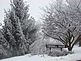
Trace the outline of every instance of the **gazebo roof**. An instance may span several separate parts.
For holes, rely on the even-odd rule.
[[[58,45],[65,45],[63,43],[57,40],[50,38],[51,39],[47,41],[47,44],[51,44]]]

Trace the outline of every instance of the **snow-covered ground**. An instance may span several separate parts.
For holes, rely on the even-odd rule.
[[[29,54],[22,56],[10,58],[1,60],[0,61],[72,61],[81,60],[81,47],[76,46],[73,48],[73,52],[75,53],[71,54],[68,54],[67,56],[53,57],[45,55],[44,56],[42,55],[33,55],[33,56]]]

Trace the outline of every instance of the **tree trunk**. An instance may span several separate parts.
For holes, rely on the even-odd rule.
[[[79,46],[81,46],[81,39],[79,42]]]
[[[72,47],[68,47],[68,51],[72,51]]]

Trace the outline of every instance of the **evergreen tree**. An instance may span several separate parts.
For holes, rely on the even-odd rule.
[[[0,59],[8,57],[12,56],[11,55],[11,53],[9,52],[11,52],[9,44],[5,38],[4,38],[1,28],[0,31],[0,49],[1,47],[0,54]]]
[[[19,55],[24,54],[28,52],[27,50],[28,48],[27,49],[28,43],[26,45],[26,41],[28,40],[26,40],[22,31],[22,30],[18,17],[16,16],[14,11],[9,13],[11,14],[10,15],[8,19],[8,16],[6,20],[5,18],[5,25],[3,29],[4,29],[4,36],[6,39],[8,43],[9,41],[10,47],[12,47],[13,49],[12,52],[15,48],[16,53],[14,54]],[[12,27],[13,27],[13,28],[12,29]]]
[[[13,0],[11,3],[11,10],[7,11],[9,12],[4,11],[6,12],[6,16],[4,20],[4,24],[5,24],[3,27],[3,34],[5,38],[9,44],[10,50],[12,52],[12,56],[18,55],[22,55],[28,53],[29,53],[29,43],[31,45],[35,40],[36,36],[35,36],[37,29],[36,27],[34,18],[30,17],[29,13],[28,15],[28,9],[29,11],[28,6],[29,5],[25,6],[23,0]]]
[[[13,0],[13,3],[11,3],[12,9],[14,9],[16,15],[19,19],[21,24],[21,26],[23,33],[25,36],[26,40],[30,40],[30,43],[28,44],[32,44],[35,40],[36,36],[35,36],[37,29],[35,24],[35,20],[32,16],[31,18],[29,12],[28,14],[29,9],[29,5],[25,6],[23,0]],[[33,37],[33,35],[34,35],[34,36]],[[32,39],[33,38],[35,39]]]

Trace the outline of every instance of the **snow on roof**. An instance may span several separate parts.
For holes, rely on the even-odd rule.
[[[58,45],[65,45],[63,43],[57,40],[51,38],[50,37],[48,41],[47,39],[47,44],[51,44]]]

